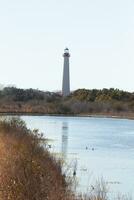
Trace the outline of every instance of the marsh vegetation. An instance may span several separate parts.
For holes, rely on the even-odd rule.
[[[70,96],[63,98],[61,94],[57,92],[44,92],[39,90],[31,89],[21,89],[13,87],[6,87],[0,91],[0,113],[29,113],[52,114],[87,114],[92,115],[96,114],[111,115],[123,116],[134,117],[134,93],[127,92],[116,89],[110,88],[112,89],[105,89],[99,90],[95,89],[91,90],[81,89],[72,92]]]

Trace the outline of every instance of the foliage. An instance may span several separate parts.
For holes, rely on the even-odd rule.
[[[125,101],[130,101],[134,100],[134,93],[127,92],[117,89],[112,88],[108,89],[105,89],[105,88],[101,90],[94,89],[92,90],[81,89],[77,90],[73,93],[72,92],[72,97],[79,99],[77,100],[93,101],[108,101],[112,100]]]
[[[91,90],[83,89],[79,89],[71,93],[71,95],[63,99],[61,94],[57,92],[46,92],[38,90],[30,89],[20,89],[13,87],[7,87],[0,91],[0,112],[17,113],[25,113],[60,114],[95,114],[99,113],[106,114],[130,113],[134,113],[134,93],[132,93],[113,88],[107,89],[105,88],[101,90],[95,89]]]
[[[0,164],[0,199],[5,200],[24,200],[22,199],[29,200],[46,200],[44,199],[53,200],[57,199],[64,200],[68,190],[67,184],[64,177],[61,172],[61,167],[59,163],[55,158],[51,156],[47,150],[45,145],[42,146],[42,137],[37,130],[32,131],[27,129],[24,122],[18,118],[12,118],[14,119],[7,118],[9,119],[2,119],[0,122],[0,149],[1,147],[0,155],[1,159]]]

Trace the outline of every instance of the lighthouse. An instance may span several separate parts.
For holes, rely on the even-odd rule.
[[[63,74],[63,76],[62,89],[62,93],[63,97],[69,96],[70,94],[70,79],[69,64],[69,57],[70,59],[69,49],[67,48],[65,48],[63,56],[64,58]]]

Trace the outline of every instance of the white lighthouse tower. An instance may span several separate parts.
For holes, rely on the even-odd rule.
[[[70,94],[70,79],[69,64],[69,56],[70,58],[69,50],[67,47],[64,51],[63,58],[64,56],[64,63],[63,76],[62,91],[63,98],[64,97],[71,95]]]

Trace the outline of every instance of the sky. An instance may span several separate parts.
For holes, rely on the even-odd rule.
[[[62,55],[65,47],[70,48],[70,68],[71,90],[82,88],[92,89],[97,88],[99,89],[112,87],[130,91],[134,91],[134,0],[11,0],[0,0],[0,83],[5,85],[9,84],[13,84],[21,88],[36,88],[47,91],[60,91],[62,86],[63,60]]]

